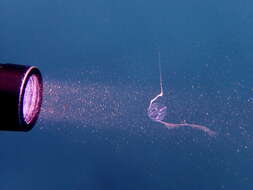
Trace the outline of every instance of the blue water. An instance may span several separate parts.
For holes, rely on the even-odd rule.
[[[171,190],[217,190],[221,189],[236,190],[240,189],[249,190],[253,189],[253,117],[253,52],[253,24],[252,2],[248,0],[239,2],[234,0],[226,1],[211,0],[207,1],[195,0],[168,1],[162,0],[153,1],[135,0],[122,1],[108,0],[66,1],[62,0],[28,0],[24,1],[14,0],[0,0],[0,61],[38,66],[43,73],[45,90],[43,107],[39,121],[32,131],[27,133],[1,132],[0,136],[0,190],[43,190],[47,189],[78,190],[148,189]],[[160,52],[165,92],[162,102],[168,107],[166,121],[178,123],[187,122],[205,125],[219,135],[211,137],[201,131],[185,127],[171,130],[149,119],[146,112],[149,102],[159,91],[158,52]]]

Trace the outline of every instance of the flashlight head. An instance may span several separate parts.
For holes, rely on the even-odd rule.
[[[0,130],[23,131],[29,131],[33,127],[36,122],[38,118],[42,102],[42,94],[43,86],[42,77],[40,72],[37,67],[9,64],[0,64]]]

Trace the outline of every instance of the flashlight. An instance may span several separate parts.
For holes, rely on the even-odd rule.
[[[17,131],[28,131],[32,129],[38,118],[42,102],[42,96],[43,86],[42,77],[39,69],[33,66],[28,66],[12,64],[0,64],[0,126],[0,130]]]

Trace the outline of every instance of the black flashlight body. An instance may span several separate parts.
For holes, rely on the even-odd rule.
[[[36,67],[11,64],[0,64],[0,130],[17,131],[29,131],[33,127],[37,120],[39,115],[40,109],[42,102],[42,77],[40,71]],[[28,80],[32,76],[36,76],[37,80],[39,84],[39,89],[36,91],[39,98],[36,103],[36,109],[33,118],[29,122],[25,122],[23,110],[24,99],[24,95]]]

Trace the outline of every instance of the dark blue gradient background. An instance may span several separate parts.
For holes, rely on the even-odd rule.
[[[43,190],[47,189],[78,190],[131,190],[152,190],[156,189],[163,190],[217,190],[221,189],[236,190],[249,190],[253,189],[253,76],[253,22],[252,1],[218,0],[159,0],[155,1],[145,0],[77,0],[73,1],[61,0],[0,0],[0,61],[39,66],[46,80],[74,83],[79,80],[85,86],[86,75],[79,74],[87,71],[90,83],[98,83],[102,86],[109,84],[120,92],[115,95],[115,99],[126,103],[121,109],[125,110],[119,118],[105,123],[101,120],[84,128],[77,129],[74,123],[61,121],[47,120],[42,117],[30,133],[0,132],[0,190]],[[202,132],[190,129],[169,130],[149,120],[146,115],[147,101],[158,92],[157,51],[161,52],[166,95],[170,94],[171,98],[166,99],[171,112],[168,121],[180,122],[184,119],[195,123],[204,124],[220,134],[215,138],[211,138]],[[84,117],[78,119],[83,121],[91,119]],[[99,120],[96,110],[93,117]]]

